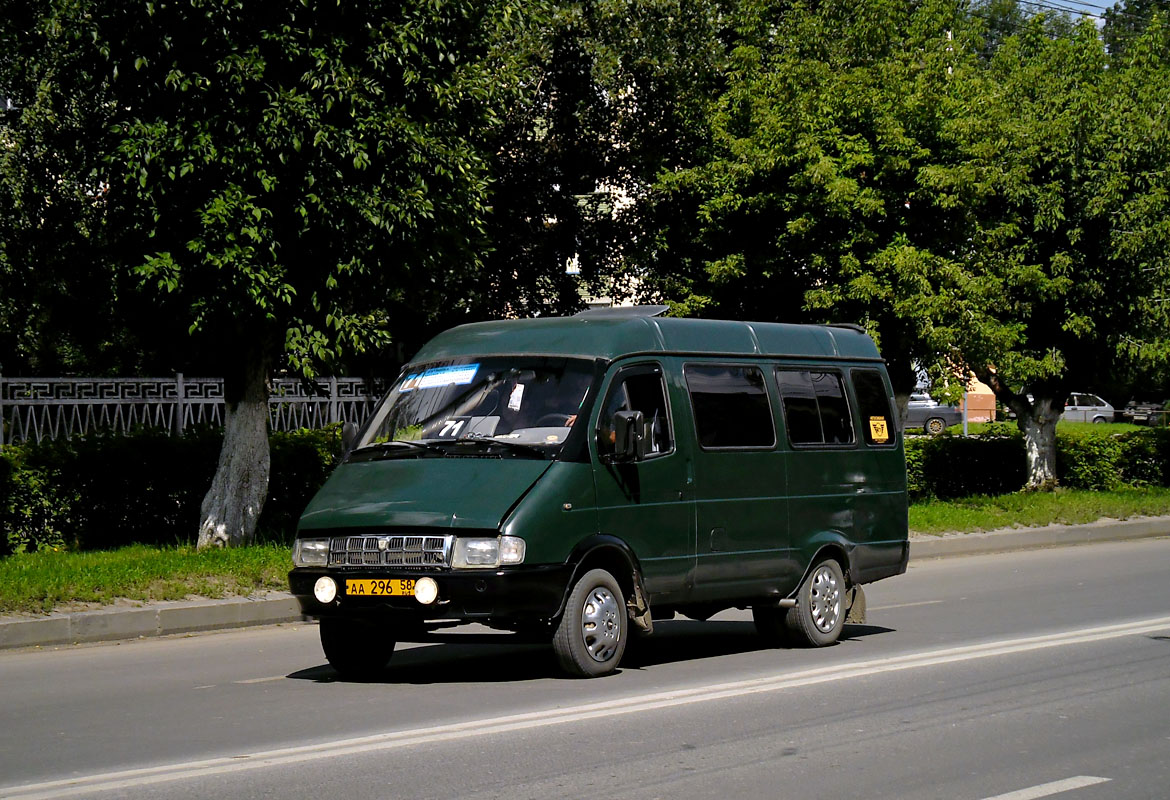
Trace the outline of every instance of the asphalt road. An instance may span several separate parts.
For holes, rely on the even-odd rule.
[[[1170,538],[914,563],[907,575],[869,586],[869,624],[848,627],[839,645],[819,650],[762,650],[746,612],[726,612],[710,622],[663,622],[633,664],[607,679],[587,681],[560,678],[549,650],[531,645],[446,643],[401,648],[381,683],[339,682],[320,654],[314,625],[291,625],[139,642],[0,652],[0,797],[191,798],[710,798],[766,797],[871,798],[1166,798],[1170,790]]]

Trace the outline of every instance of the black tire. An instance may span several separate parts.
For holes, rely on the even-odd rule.
[[[940,434],[947,428],[945,421],[941,418],[935,417],[927,419],[924,425],[924,432],[929,435],[935,436]]]
[[[814,647],[826,646],[836,642],[843,628],[846,614],[846,586],[841,568],[836,560],[829,558],[817,563],[810,571],[798,591],[796,607],[790,610],[786,621],[796,645]]]
[[[778,647],[788,644],[791,638],[788,620],[790,609],[773,606],[752,606],[752,612],[753,620],[758,634],[769,647]]]
[[[326,617],[320,620],[319,629],[322,648],[330,665],[345,679],[365,681],[379,677],[388,665],[396,644],[388,627],[368,621]]]
[[[617,582],[609,572],[595,568],[586,573],[575,583],[553,637],[553,647],[562,668],[569,674],[580,677],[596,677],[611,673],[618,667],[625,650],[629,634],[629,627],[624,596]]]

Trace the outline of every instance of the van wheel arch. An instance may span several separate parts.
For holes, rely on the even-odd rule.
[[[640,566],[636,555],[626,542],[614,535],[598,534],[581,541],[566,560],[574,566],[572,575],[565,589],[557,616],[558,620],[563,613],[572,588],[581,577],[593,569],[602,569],[610,573],[617,582],[628,602],[632,602],[637,597],[645,598],[645,591],[642,585]],[[646,602],[645,620],[649,620],[648,602]],[[634,613],[628,608],[632,619]]]
[[[830,558],[838,562],[843,573],[847,587],[851,587],[854,582],[852,578],[852,567],[848,549],[842,543],[834,541],[822,544],[809,561],[796,587],[787,597],[795,598],[800,588],[816,565],[825,559]]]

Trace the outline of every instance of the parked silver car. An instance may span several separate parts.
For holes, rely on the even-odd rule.
[[[1097,395],[1075,392],[1070,394],[1066,401],[1062,417],[1063,421],[1101,423],[1113,421],[1115,409]]]
[[[951,425],[959,424],[962,420],[962,411],[955,406],[941,405],[925,393],[912,393],[908,402],[904,429],[908,431],[920,427],[924,433],[931,435],[938,435]]]

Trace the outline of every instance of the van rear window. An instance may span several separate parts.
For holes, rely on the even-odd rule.
[[[775,432],[768,395],[762,371],[755,367],[741,366],[687,365],[684,370],[694,416],[699,443],[704,449],[731,448],[769,448],[775,445]]]
[[[841,376],[837,372],[779,369],[777,375],[790,441],[795,445],[850,444],[855,441],[851,415]]]
[[[856,369],[852,371],[852,380],[858,404],[862,427],[866,442],[872,445],[895,444],[895,439],[892,412],[885,385],[878,370]]]

